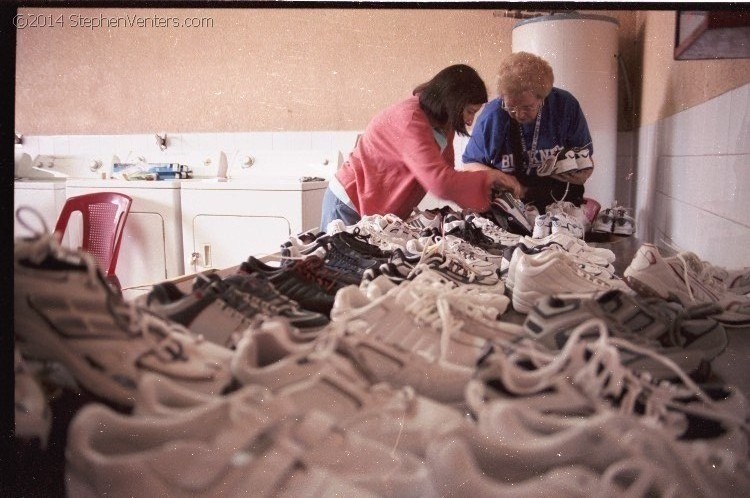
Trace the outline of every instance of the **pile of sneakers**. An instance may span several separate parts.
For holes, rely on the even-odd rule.
[[[654,246],[642,246],[621,279],[614,270],[615,254],[590,245],[566,229],[539,238],[511,233],[481,214],[444,209],[418,212],[405,221],[391,215],[367,217],[354,227],[332,225],[332,233],[304,233],[285,242],[278,266],[249,257],[234,274],[204,273],[191,281],[158,283],[144,298],[129,302],[111,291],[90,255],[60,247],[51,236],[16,241],[14,256],[14,333],[16,341],[16,435],[46,441],[52,415],[44,393],[29,377],[29,363],[56,364],[69,372],[75,392],[90,397],[66,425],[65,484],[68,496],[198,495],[331,496],[543,495],[553,490],[572,496],[735,496],[750,488],[750,410],[743,395],[729,385],[707,383],[710,362],[727,347],[726,327],[750,325],[747,269],[729,270],[711,265],[690,252],[663,259]]]
[[[635,220],[632,215],[632,209],[620,206],[615,202],[613,206],[600,211],[592,225],[592,231],[602,233],[613,233],[617,235],[629,236],[635,234]]]

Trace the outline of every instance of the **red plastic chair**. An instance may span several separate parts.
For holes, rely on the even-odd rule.
[[[81,249],[91,254],[104,274],[106,279],[117,292],[121,292],[120,282],[115,273],[123,231],[132,201],[132,197],[116,192],[98,192],[68,198],[57,221],[54,232],[57,239],[61,241],[67,228],[70,217],[73,212],[81,212],[83,224],[83,235]]]

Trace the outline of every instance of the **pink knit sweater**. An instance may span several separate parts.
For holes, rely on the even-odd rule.
[[[354,150],[336,175],[360,216],[376,214],[394,213],[403,219],[407,217],[428,191],[440,198],[452,201],[465,208],[483,211],[489,207],[489,177],[485,171],[465,172],[454,170],[453,131],[447,135],[448,145],[442,153],[434,137],[431,125],[419,105],[418,96],[413,96],[384,110],[371,120]]]

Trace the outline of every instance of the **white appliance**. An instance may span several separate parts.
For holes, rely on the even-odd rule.
[[[124,297],[133,298],[148,291],[152,284],[171,278],[183,275],[180,191],[180,180],[149,181],[143,180],[132,181],[112,179],[98,180],[70,178],[66,183],[66,196],[70,197],[95,192],[118,192],[132,197],[132,203],[123,234],[116,272],[121,283]],[[80,223],[76,227],[71,219],[71,234],[80,233]]]
[[[50,232],[54,229],[55,225],[66,199],[66,179],[70,177],[100,177],[110,163],[97,157],[70,155],[63,156],[47,155],[39,155],[32,160],[29,154],[21,153],[16,155],[14,167],[14,213],[20,206],[27,206],[37,212]],[[22,218],[30,227],[26,227],[14,216],[14,237],[25,237],[44,230],[33,215],[23,214]]]
[[[553,68],[556,86],[570,91],[579,101],[586,117],[593,140],[595,168],[591,177],[586,183],[586,196],[596,199],[603,206],[611,206],[615,193],[617,146],[618,33],[619,24],[616,19],[600,15],[570,12],[532,18],[515,24],[512,33],[512,52],[526,51],[544,58]]]
[[[209,268],[225,268],[238,265],[252,255],[261,256],[278,252],[280,245],[292,235],[319,227],[323,195],[331,177],[341,163],[341,153],[337,150],[271,151],[234,152],[229,160],[227,179],[195,179],[182,182],[181,202],[182,206],[184,261],[186,272],[199,272]]]
[[[184,275],[185,269],[183,262],[181,202],[181,183],[186,180],[171,179],[155,181],[141,180],[126,180],[118,178],[111,164],[104,175],[107,179],[93,180],[67,179],[66,197],[92,192],[111,191],[120,192],[130,196],[133,200],[125,228],[118,258],[117,274],[123,288],[123,295],[130,300],[149,291],[153,284]],[[185,165],[197,176],[215,177],[223,175],[227,169],[226,155],[220,151],[202,151],[176,152],[168,150],[143,156],[133,152],[124,161],[140,162],[145,165],[171,163]],[[119,156],[113,156],[112,163],[121,163]]]

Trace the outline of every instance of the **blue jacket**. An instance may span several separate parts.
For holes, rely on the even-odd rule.
[[[471,136],[462,157],[464,163],[477,162],[519,176],[527,175],[536,176],[535,167],[551,155],[555,155],[563,148],[588,146],[593,158],[592,140],[584,114],[576,98],[570,92],[554,87],[544,102],[536,154],[531,160],[531,167],[529,171],[522,165],[514,165],[510,136],[510,115],[502,109],[502,100],[494,99],[485,106],[473,127]],[[521,126],[529,153],[532,145],[535,122]]]

